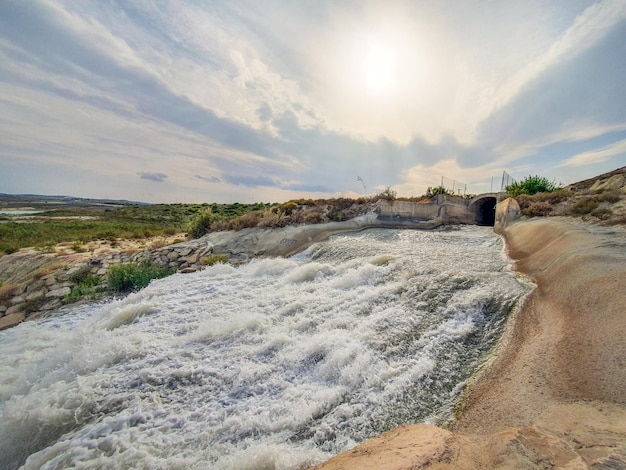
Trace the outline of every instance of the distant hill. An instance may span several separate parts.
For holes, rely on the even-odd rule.
[[[119,207],[131,205],[147,205],[148,203],[135,201],[88,198],[83,198],[70,196],[58,195],[17,194],[0,193],[0,209],[10,209],[27,207],[37,209],[49,210],[57,208],[77,207],[86,208],[93,207],[93,208],[105,206],[110,207]]]

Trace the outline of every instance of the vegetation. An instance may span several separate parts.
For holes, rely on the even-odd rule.
[[[251,211],[262,209],[272,205],[263,203],[251,204],[174,204],[132,205],[113,208],[105,207],[97,211],[80,208],[49,211],[32,218],[26,223],[20,223],[8,220],[0,224],[0,254],[9,254],[26,247],[38,247],[39,251],[50,252],[55,245],[65,242],[72,243],[71,249],[78,252],[84,250],[83,244],[95,240],[136,239],[161,236],[169,236],[186,231],[191,221],[200,214],[208,210],[219,219],[236,217]]]
[[[211,266],[218,263],[224,264],[228,263],[229,259],[227,255],[221,254],[212,254],[205,257],[203,257],[200,261],[200,263],[205,266]]]
[[[387,187],[387,188],[380,193],[379,193],[378,197],[381,199],[393,201],[397,198],[397,194],[396,191],[389,187]]]
[[[586,197],[579,200],[572,208],[572,213],[576,215],[584,215],[590,213],[598,208],[598,202],[594,198],[590,197]]]
[[[430,198],[431,198],[440,194],[447,195],[453,195],[455,194],[451,191],[450,191],[443,186],[439,186],[435,187],[428,187],[426,192],[425,197]]]
[[[71,291],[64,299],[65,304],[75,302],[83,298],[89,298],[93,299],[98,297],[103,291],[100,277],[90,274],[81,279],[78,284],[72,287]]]
[[[133,263],[124,263],[111,266],[108,272],[108,288],[114,292],[127,292],[140,289],[147,286],[151,280],[165,277],[172,274],[176,271],[170,268],[157,265],[149,262],[139,264]]]
[[[505,188],[506,192],[513,197],[525,194],[531,195],[539,193],[549,193],[562,188],[553,182],[550,182],[547,178],[539,176],[528,176],[519,182],[515,182]]]

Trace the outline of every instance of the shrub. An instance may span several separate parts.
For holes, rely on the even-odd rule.
[[[613,212],[608,208],[599,207],[591,212],[591,215],[598,218],[602,220],[605,220],[609,218],[613,215]]]
[[[329,220],[339,222],[346,220],[346,216],[344,212],[340,210],[337,206],[332,206],[329,210],[328,214],[327,215],[329,219]]]
[[[210,208],[207,208],[199,213],[192,221],[189,226],[188,231],[192,238],[199,238],[211,231],[211,226],[214,222],[218,221],[221,217],[220,215],[214,214]]]
[[[595,200],[599,202],[606,202],[612,204],[619,201],[621,197],[620,192],[616,190],[611,190],[613,191],[607,191],[599,194],[595,196]]]
[[[174,273],[173,269],[167,267],[163,267],[149,262],[139,264],[131,263],[118,264],[111,267],[107,273],[109,289],[115,292],[126,292],[140,289],[147,286],[151,280],[165,277]]]
[[[524,194],[516,196],[513,198],[517,201],[521,211],[523,212],[534,202],[534,198],[528,195]]]
[[[75,302],[83,298],[87,297],[94,298],[98,293],[98,289],[101,283],[101,279],[97,276],[93,275],[88,275],[82,279],[78,285],[72,287],[71,292],[64,298],[64,302],[67,303]]]
[[[163,248],[163,247],[167,246],[167,243],[165,239],[158,239],[160,240],[155,240],[150,244],[150,248],[153,249]]]
[[[550,182],[547,178],[538,176],[529,176],[518,182],[516,182],[510,185],[506,186],[505,191],[512,196],[517,196],[521,194],[527,194],[531,195],[542,192],[552,192],[561,188],[553,182]]]
[[[225,264],[229,262],[228,256],[227,256],[223,254],[212,254],[202,258],[200,261],[201,264],[205,266],[211,266],[217,263]]]
[[[16,245],[12,245],[14,244],[7,246],[6,245],[3,249],[4,254],[8,255],[16,252],[19,251],[20,248]]]
[[[297,202],[293,201],[289,201],[287,202],[282,204],[275,208],[273,209],[286,215],[290,215],[295,211],[297,210],[298,206]]]
[[[378,195],[379,198],[391,201],[395,200],[397,198],[397,194],[395,190],[394,190],[390,187],[388,187],[380,193]]]
[[[577,202],[572,208],[571,211],[574,214],[579,215],[583,215],[588,214],[595,210],[598,206],[598,202],[593,199],[594,198],[589,197],[585,197]]]
[[[246,228],[256,227],[260,220],[262,216],[261,211],[253,211],[237,217],[233,219],[230,225],[232,230],[240,230]]]
[[[323,222],[324,221],[324,217],[322,213],[318,211],[311,211],[313,212],[308,212],[305,214],[304,221],[307,224],[318,224]]]
[[[21,310],[28,315],[29,314],[40,310],[42,306],[46,303],[47,299],[43,296],[40,296],[29,300],[25,302],[21,305]]]
[[[531,217],[538,216],[546,216],[552,211],[552,207],[549,203],[540,201],[538,202],[533,202],[524,210],[522,212],[523,215]]]
[[[284,227],[286,224],[286,217],[281,213],[275,213],[271,210],[264,211],[262,219],[259,221],[258,226],[263,227],[269,228]]]
[[[90,267],[87,265],[83,265],[71,273],[69,277],[69,280],[74,283],[78,284],[84,281],[90,274]]]
[[[431,198],[440,194],[447,195],[453,195],[453,192],[449,191],[445,187],[440,185],[441,186],[433,187],[428,187],[426,192],[425,197],[430,198]]]
[[[70,247],[73,251],[77,253],[84,252],[85,250],[83,247],[83,243],[80,241],[73,241]]]
[[[559,188],[551,192],[543,192],[535,194],[534,197],[535,201],[547,202],[551,204],[557,204],[571,197],[573,194],[570,190],[566,189]]]

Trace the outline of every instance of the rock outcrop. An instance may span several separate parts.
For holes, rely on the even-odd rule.
[[[52,254],[30,253],[16,253],[0,257],[0,278],[3,283],[0,289],[0,330],[14,326],[27,319],[34,319],[58,309],[70,301],[68,297],[73,287],[79,282],[74,274],[80,271],[100,277],[102,285],[106,284],[107,274],[110,266],[121,263],[136,263],[149,262],[162,266],[166,266],[183,273],[196,271],[202,267],[202,259],[213,252],[213,245],[205,239],[198,239],[159,248],[143,250],[135,253],[123,252],[111,252],[88,257],[79,255],[58,256]]]

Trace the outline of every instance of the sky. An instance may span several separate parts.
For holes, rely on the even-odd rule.
[[[0,193],[65,195],[153,202],[278,202],[296,198],[352,197],[375,194],[391,187],[400,196],[418,196],[441,182],[472,194],[499,190],[503,171],[517,179],[538,174],[564,186],[626,165],[626,0],[369,0],[354,1],[332,0],[1,0],[0,5]]]

